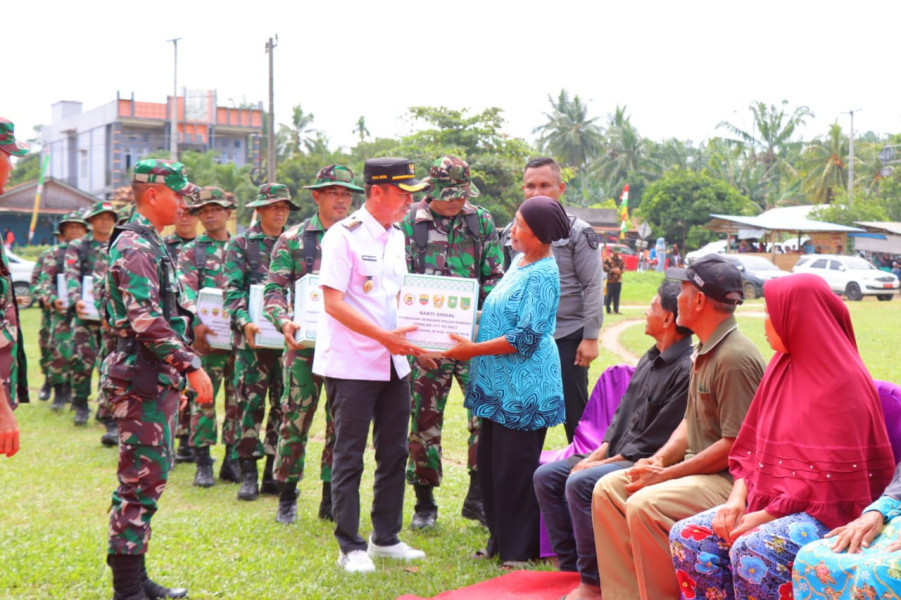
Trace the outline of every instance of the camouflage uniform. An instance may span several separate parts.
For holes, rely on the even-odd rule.
[[[250,285],[264,282],[273,248],[278,238],[264,234],[260,225],[256,224],[243,233],[235,236],[230,241],[226,250],[225,273],[227,280],[225,288],[225,309],[231,316],[236,359],[235,364],[235,385],[240,413],[240,435],[235,448],[236,457],[257,459],[264,455],[275,456],[278,426],[281,421],[282,413],[279,401],[282,394],[282,381],[281,350],[267,348],[254,350],[244,340],[244,326],[251,322],[248,305]],[[267,389],[269,393],[270,410],[266,426],[264,442],[259,439],[264,415]],[[247,249],[253,245],[257,251],[259,263],[251,266]]]
[[[49,400],[50,383],[49,378],[49,364],[52,356],[51,339],[51,310],[40,283],[40,277],[47,263],[53,255],[54,248],[50,247],[43,251],[39,256],[35,264],[30,283],[30,293],[37,302],[41,312],[41,323],[39,333],[40,369],[45,378],[45,384],[41,391],[40,400]]]
[[[24,362],[24,355],[21,351],[22,338],[19,323],[18,309],[15,298],[8,260],[5,250],[0,247],[0,381],[9,399],[9,404],[12,409],[16,408],[19,402],[28,402],[27,387],[27,375]]]
[[[96,256],[92,273],[94,285],[94,305],[101,317],[101,322],[108,323],[109,316],[107,312],[106,278],[109,265],[108,245],[103,245]],[[115,421],[109,409],[108,399],[102,388],[99,386],[97,399],[98,405],[96,419],[107,425],[108,430],[112,433],[115,426]],[[98,361],[99,366],[115,348],[117,337],[109,326],[105,330],[101,324],[101,334]],[[110,438],[104,436],[105,445],[115,445]],[[114,438],[118,438],[117,431]]]
[[[430,199],[422,199],[399,225],[406,238],[406,255],[408,270],[413,273],[479,279],[480,285],[479,306],[503,275],[503,256],[496,229],[490,213],[485,209],[467,202],[455,217],[443,217],[430,209],[430,203],[467,196],[478,196],[478,190],[469,183],[469,168],[463,160],[444,156],[433,163],[428,180],[435,186],[429,193]],[[469,362],[437,358],[437,369],[426,369],[412,359],[413,402],[409,444],[410,459],[406,476],[410,483],[435,487],[440,485],[442,474],[441,432],[445,405],[454,377],[463,391],[466,387],[469,373]],[[468,410],[470,436],[469,440],[468,467],[470,473],[475,473],[479,422]],[[419,248],[416,237],[418,227],[427,231],[425,248]],[[478,222],[478,234],[471,231],[469,222]],[[463,187],[469,188],[468,193],[460,193]]]
[[[212,380],[214,403],[202,405],[192,402],[190,410],[190,442],[193,447],[215,445],[217,440],[217,419],[215,407],[215,400],[221,385],[225,384],[225,417],[222,430],[222,442],[230,446],[235,442],[238,413],[234,387],[234,353],[228,350],[215,350],[201,357],[203,366]],[[206,287],[224,289],[226,282],[224,267],[227,241],[212,240],[207,234],[202,234],[182,247],[178,260],[178,277],[183,286],[186,307],[196,313],[196,301],[199,290]],[[197,264],[202,259],[202,265]]]
[[[51,349],[51,357],[48,367],[48,375],[55,392],[55,399],[54,404],[57,409],[62,408],[59,401],[61,390],[66,397],[71,384],[70,364],[72,355],[73,335],[70,311],[58,312],[54,306],[57,297],[57,275],[64,272],[65,253],[68,245],[65,241],[55,247],[52,257],[46,263],[40,279],[40,286],[51,310],[51,320],[50,327],[52,344]]]
[[[178,413],[175,436],[180,440],[179,455],[176,460],[190,462],[194,459],[192,451],[188,449],[188,437],[190,433],[191,409],[192,411],[194,392],[189,389],[186,394],[188,401],[185,403],[180,403]],[[172,260],[174,265],[177,265],[180,254],[185,245],[196,238],[184,238],[175,233],[163,237],[164,244]]]
[[[189,348],[186,342],[190,321],[176,304],[179,291],[174,268],[152,223],[137,212],[126,226],[143,227],[143,234],[129,230],[116,231],[109,252],[109,268],[106,280],[107,307],[110,325],[117,337],[117,348],[104,360],[101,371],[101,386],[108,395],[110,406],[119,426],[120,453],[118,471],[119,486],[112,496],[108,550],[116,586],[119,555],[139,555],[146,552],[151,531],[150,524],[168,477],[172,424],[177,410],[182,374],[199,368],[200,360]],[[194,186],[185,181],[182,164],[158,160],[146,160],[137,163],[135,178],[144,176],[146,182],[179,185],[180,193],[189,193]]]
[[[106,242],[97,241],[90,232],[89,234],[68,244],[65,253],[64,273],[66,278],[73,334],[72,351],[69,364],[74,405],[86,407],[91,389],[91,380],[100,347],[100,325],[98,321],[83,320],[76,315],[75,304],[82,299],[83,278],[87,275],[92,275],[98,254],[102,253]]]

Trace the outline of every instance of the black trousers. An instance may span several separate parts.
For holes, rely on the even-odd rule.
[[[533,473],[539,465],[539,461],[547,429],[528,431],[510,429],[488,419],[483,419],[478,449],[478,472],[483,504],[490,534],[487,550],[490,555],[498,554],[502,561],[514,560],[521,561],[537,559],[540,553],[539,528],[539,507],[532,480]]]
[[[371,517],[373,527],[372,540],[379,545],[392,545],[398,543],[398,534],[401,529],[405,486],[404,472],[408,454],[407,441],[411,404],[409,376],[398,378],[392,364],[391,381],[350,380],[325,377],[325,383],[328,397],[332,398],[333,419],[335,426],[335,440],[331,483],[333,510],[336,525],[335,536],[343,553],[367,549],[367,542],[359,535],[360,513],[360,498],[359,489],[364,466],[363,458],[370,426],[372,422],[376,466],[374,478],[374,489]]]
[[[583,328],[556,341],[561,365],[561,373],[565,407],[565,414],[566,420],[564,425],[567,438],[570,444],[573,440],[574,432],[582,415],[588,400],[588,368],[574,365],[578,347],[583,338]]]
[[[611,301],[613,305],[613,312],[619,313],[619,309],[620,295],[622,286],[622,282],[612,283],[606,283],[607,290],[604,301],[607,314],[610,313]]]

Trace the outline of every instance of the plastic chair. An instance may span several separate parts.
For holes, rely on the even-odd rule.
[[[636,367],[622,364],[608,367],[600,376],[594,387],[579,423],[574,432],[573,442],[567,447],[557,450],[543,451],[540,458],[540,464],[563,460],[575,454],[589,454],[598,448],[603,442],[603,437],[628,386]],[[554,556],[542,514],[540,522],[541,557]],[[901,399],[898,408],[901,415]]]

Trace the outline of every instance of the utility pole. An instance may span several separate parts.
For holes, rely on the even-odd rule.
[[[848,197],[849,207],[853,207],[854,183],[854,173],[853,169],[854,161],[854,113],[862,111],[862,108],[846,111],[842,114],[850,114],[850,120],[849,151],[850,156],[849,160],[848,179]]]
[[[177,118],[178,117],[177,88],[177,44],[180,38],[166,40],[173,43],[174,51],[174,64],[173,87],[170,132],[170,154],[171,160],[176,161],[178,157]]]
[[[268,182],[274,182],[276,178],[276,166],[274,117],[274,68],[273,51],[278,43],[278,37],[276,33],[274,40],[270,37],[266,45],[266,51],[269,55],[269,108],[268,131],[268,143],[267,147],[268,161]]]

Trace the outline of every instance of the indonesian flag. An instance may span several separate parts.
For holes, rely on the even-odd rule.
[[[622,193],[620,197],[622,201],[621,206],[621,211],[620,238],[621,240],[625,239],[627,229],[628,211],[629,184],[625,184]]]

